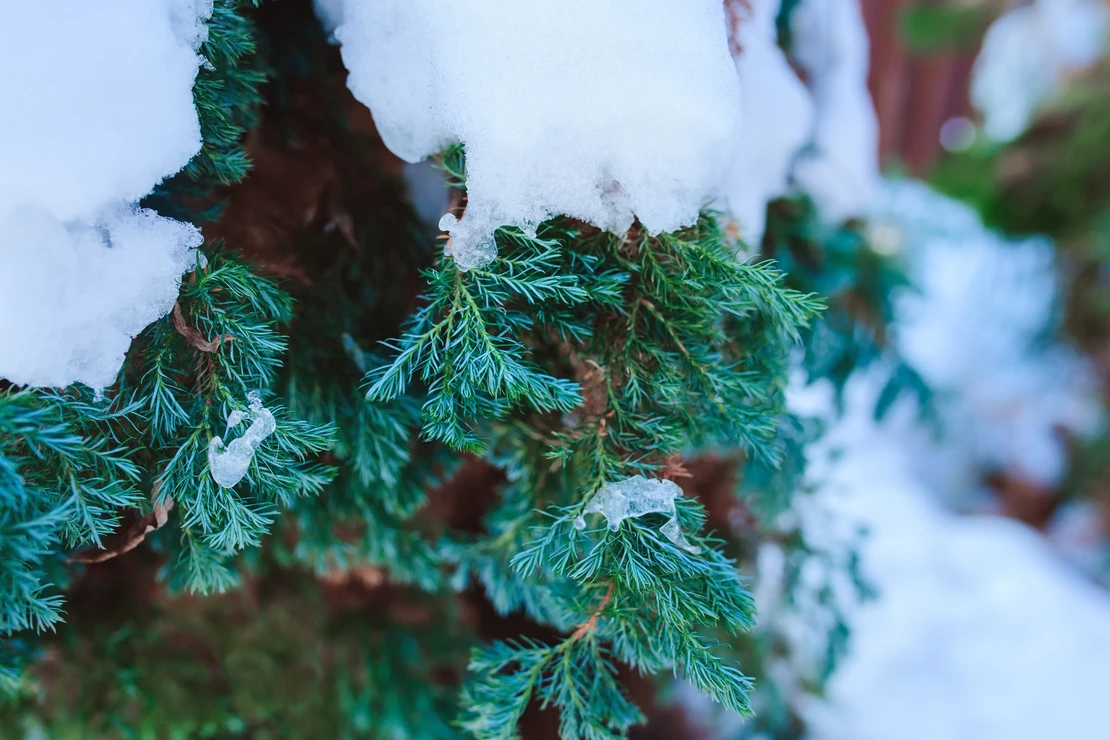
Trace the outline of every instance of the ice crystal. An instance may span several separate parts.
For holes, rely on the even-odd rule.
[[[659,529],[673,544],[696,555],[702,548],[691,544],[685,537],[678,520],[675,499],[683,495],[682,489],[670,480],[651,480],[639,475],[604,485],[584,508],[583,514],[601,514],[606,518],[610,531],[617,531],[626,518],[642,516],[653,513],[669,514],[672,518]],[[575,523],[576,528],[584,529],[586,525],[584,516],[580,516]]]
[[[217,484],[224,488],[232,488],[245,476],[258,445],[276,429],[276,424],[273,414],[263,406],[258,392],[253,391],[248,394],[249,411],[235,410],[228,414],[227,422],[229,430],[241,424],[248,416],[253,422],[243,435],[226,445],[220,436],[214,437],[209,444],[208,457],[211,475]]]

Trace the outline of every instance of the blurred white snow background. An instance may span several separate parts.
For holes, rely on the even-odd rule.
[[[1103,737],[1110,720],[1110,705],[1102,698],[1110,682],[1110,594],[1065,562],[1044,535],[1014,520],[992,515],[959,514],[956,509],[981,509],[989,498],[982,481],[984,472],[1002,467],[1047,485],[1058,481],[1065,468],[1062,428],[1082,436],[1100,424],[1090,380],[1080,358],[1043,336],[1053,319],[1057,296],[1050,244],[1042,240],[1007,241],[984,229],[970,210],[914,182],[896,182],[885,187],[875,217],[906,252],[921,293],[902,297],[896,330],[900,347],[935,388],[942,432],[938,438],[907,405],[877,424],[873,412],[881,384],[867,374],[850,382],[843,416],[834,420],[830,388],[819,386],[796,390],[794,408],[832,420],[829,432],[810,457],[810,476],[818,487],[815,505],[836,515],[842,525],[861,524],[869,533],[860,546],[863,574],[877,591],[878,599],[850,609],[851,645],[822,700],[806,699],[803,710],[813,737],[828,740],[946,740]]]

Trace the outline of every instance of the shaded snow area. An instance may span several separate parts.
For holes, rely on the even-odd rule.
[[[898,303],[896,338],[901,353],[939,394],[938,407],[945,435],[938,439],[923,433],[915,442],[917,471],[934,489],[964,500],[983,471],[999,470],[1046,487],[1059,481],[1067,462],[1062,429],[1081,437],[1093,432],[1100,419],[1095,376],[1077,353],[1053,340],[1061,290],[1051,241],[1041,238],[1007,240],[985,229],[973,209],[930,190],[926,185],[910,181],[887,184],[876,203],[874,222],[902,235],[891,248],[901,250],[908,259],[913,280],[920,293],[903,295]]]
[[[781,0],[751,0],[746,3],[735,2],[729,6],[736,70],[740,81],[743,117],[732,160],[721,189],[723,203],[739,225],[741,238],[757,246],[764,235],[767,205],[770,201],[789,193],[790,173],[797,155],[810,140],[814,124],[814,106],[809,92],[793,69],[777,42],[776,18],[780,12]]]
[[[1088,415],[1086,375],[1079,360],[1039,336],[1050,325],[1055,297],[1050,246],[1038,241],[1007,242],[983,230],[970,211],[912,182],[890,185],[883,194],[880,218],[914,236],[900,242],[923,291],[900,304],[898,331],[903,348],[939,393],[937,408],[945,435],[934,443],[908,403],[879,425],[872,417],[881,379],[863,376],[849,383],[845,413],[810,453],[810,477],[818,486],[817,505],[836,514],[842,529],[862,525],[869,530],[860,547],[863,574],[878,592],[878,600],[851,608],[852,648],[831,680],[827,700],[807,699],[802,708],[814,737],[823,740],[941,740],[1101,738],[1110,724],[1110,706],[1103,697],[1110,682],[1110,595],[1067,566],[1040,533],[1010,519],[956,514],[942,502],[962,502],[977,495],[979,473],[1000,465],[1049,484],[1060,477],[1063,461],[1056,425],[1069,426],[1079,434],[1098,423]],[[816,386],[796,391],[791,402],[797,410],[831,418],[831,389]]]
[[[152,321],[169,312],[176,297],[182,273],[194,264],[193,250],[201,241],[198,230],[134,205],[166,177],[180,170],[200,148],[200,129],[191,91],[201,60],[197,53],[212,4],[203,0],[53,0],[49,2],[0,1],[5,27],[10,28],[0,52],[0,200],[0,376],[18,384],[56,387],[79,381],[99,390],[113,382],[132,338]]]
[[[806,74],[815,105],[816,117],[811,146],[796,164],[794,176],[798,186],[814,199],[823,218],[832,223],[865,215],[879,183],[878,120],[867,85],[870,47],[859,0],[802,0],[792,15],[791,24],[795,57]]]
[[[1038,533],[1009,519],[950,514],[915,473],[915,447],[870,420],[874,394],[864,383],[852,388],[849,413],[822,445],[826,454],[839,448],[842,457],[826,466],[822,504],[870,529],[861,547],[863,572],[880,594],[877,600],[853,610],[851,651],[831,680],[826,702],[811,701],[804,709],[814,737],[823,740],[941,740],[1102,738],[1110,720],[1110,707],[1104,696],[1110,681],[1110,595],[1066,566]],[[815,454],[815,473],[820,474],[820,449]]]
[[[739,123],[739,82],[729,53],[722,0],[575,0],[523,2],[506,0],[330,0],[316,3],[326,25],[334,27],[355,97],[368,106],[387,147],[410,163],[435,154],[451,143],[463,142],[467,158],[468,205],[461,221],[447,213],[440,225],[451,233],[450,252],[464,270],[481,264],[494,256],[492,234],[499,225],[514,225],[530,230],[551,215],[565,214],[621,234],[638,218],[650,232],[669,231],[691,224],[720,178]]]
[[[1054,93],[1067,76],[1093,64],[1100,55],[1108,29],[1110,11],[1102,0],[1034,0],[1031,4],[1014,8],[997,19],[988,30],[974,68],[971,91],[972,102],[984,117],[984,131],[990,139],[1005,141],[1015,138],[1027,128],[1036,109]]]
[[[804,83],[778,44],[776,20],[782,5],[781,0],[731,0],[726,3],[736,69],[740,82],[743,118],[731,156],[729,168],[717,191],[719,206],[728,211],[739,226],[740,236],[750,244],[759,245],[764,233],[767,203],[798,190],[813,198],[823,219],[834,224],[865,215],[879,183],[878,122],[868,90],[869,43],[858,0],[803,0],[793,8],[790,21],[794,60],[804,72]]]

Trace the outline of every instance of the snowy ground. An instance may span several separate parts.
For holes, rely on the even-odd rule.
[[[908,408],[879,425],[872,415],[878,384],[862,376],[849,387],[847,410],[812,456],[812,478],[823,482],[820,505],[869,528],[861,552],[864,572],[881,594],[878,600],[853,609],[853,649],[831,682],[827,701],[809,701],[804,709],[814,736],[822,740],[955,740],[1105,737],[1110,723],[1110,595],[1068,565],[1041,534],[1009,519],[954,514],[950,504],[979,495],[974,471],[981,466],[1012,465],[1043,481],[1060,474],[1062,452],[1052,427],[1061,424],[1079,429],[1093,425],[1082,366],[1062,348],[1035,344],[1037,329],[1049,317],[1054,293],[1037,243],[1005,243],[979,229],[959,207],[948,207],[949,218],[918,243],[907,246],[924,292],[904,305],[903,345],[945,395],[940,409],[951,430],[946,443],[937,444],[924,434]],[[947,207],[926,191],[903,192],[896,219],[912,218],[920,205],[935,217]],[[815,410],[827,407],[827,389],[815,388],[798,395],[795,404]],[[997,271],[987,280],[981,272],[989,262]],[[1000,305],[1011,305],[1009,312],[992,311]]]
[[[1064,564],[1038,533],[1009,519],[949,514],[915,473],[914,448],[905,444],[905,437],[871,421],[873,394],[864,381],[852,388],[849,414],[827,438],[823,449],[844,451],[836,463],[828,466],[823,504],[870,529],[862,550],[864,572],[881,593],[878,600],[857,608],[853,616],[853,649],[831,682],[828,702],[811,704],[806,712],[815,737],[827,740],[922,740],[1084,738],[1104,737],[1110,722],[1110,704],[1103,699],[1110,682],[1110,596]]]

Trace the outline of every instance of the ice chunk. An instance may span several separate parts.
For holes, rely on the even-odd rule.
[[[782,0],[749,0],[745,15],[739,2],[733,5],[737,10],[730,17],[736,48],[735,66],[740,80],[744,115],[730,167],[721,188],[725,205],[739,224],[741,237],[757,249],[763,237],[768,202],[788,192],[790,170],[798,153],[810,139],[814,123],[814,111],[810,94],[790,65],[777,43],[775,22]]]
[[[803,0],[791,17],[795,57],[806,73],[815,105],[816,119],[812,142],[814,151],[798,161],[794,173],[797,184],[813,198],[824,218],[833,223],[865,215],[879,185],[878,122],[867,84],[869,67],[869,40],[858,0]]]
[[[338,15],[334,3],[323,3],[328,19],[342,18],[336,32],[354,95],[370,108],[384,141],[393,152],[411,163],[433,154],[452,142],[464,142],[467,159],[468,206],[462,219],[449,225],[454,255],[487,255],[495,228],[511,224],[529,230],[551,215],[566,214],[618,233],[626,230],[637,217],[651,233],[690,225],[723,172],[722,155],[734,139],[739,113],[739,86],[727,46],[723,7],[720,0],[533,0],[345,0]]]
[[[459,226],[459,220],[452,214],[448,213],[443,215],[439,222],[439,228],[453,234],[448,240],[444,252],[455,261],[460,270],[464,271],[485,266],[492,262],[496,256],[496,244],[493,238],[492,234],[487,236],[472,233],[468,228]]]
[[[1069,72],[1081,69],[1095,62],[1102,50],[1110,14],[1102,0],[1038,0],[1031,5],[1014,8],[996,20],[988,30],[973,70],[971,89],[972,103],[984,116],[984,131],[988,137],[1000,141],[1008,141],[1020,135],[1027,127],[1035,111],[1053,92]]]
[[[193,266],[200,234],[193,228],[131,205],[186,164],[201,146],[200,129],[191,89],[201,60],[196,52],[206,35],[204,20],[212,11],[212,0],[141,0],[20,2],[0,1],[8,33],[0,49],[0,99],[7,115],[0,115],[0,326],[0,376],[19,384],[61,386],[80,381],[99,390],[113,383],[131,339],[146,325],[171,310],[184,271]]]
[[[243,410],[236,409],[229,413],[227,419],[227,425],[228,429],[236,427],[244,421],[249,415]]]
[[[660,531],[676,546],[695,554],[701,551],[700,547],[692,545],[685,537],[678,522],[675,499],[683,494],[682,489],[670,480],[654,480],[638,475],[604,485],[586,505],[582,514],[598,513],[604,516],[611,531],[617,531],[624,519],[654,513],[670,514],[671,519],[661,527]],[[576,528],[582,529],[587,525],[581,515],[575,523]]]
[[[15,383],[48,387],[80,382],[99,390],[113,383],[132,339],[148,324],[169,312],[177,298],[182,273],[192,268],[201,236],[195,227],[158,216],[153,211],[119,206],[91,224],[61,222],[44,210],[26,209],[0,214],[0,337],[0,376]]]
[[[224,488],[231,488],[241,481],[246,474],[257,446],[277,428],[273,414],[263,406],[258,392],[253,391],[248,394],[249,407],[247,412],[252,422],[243,435],[226,445],[220,436],[214,437],[209,444],[208,457],[210,472],[216,483]],[[242,411],[237,410],[229,413],[227,421],[229,428],[236,426],[244,419]]]

